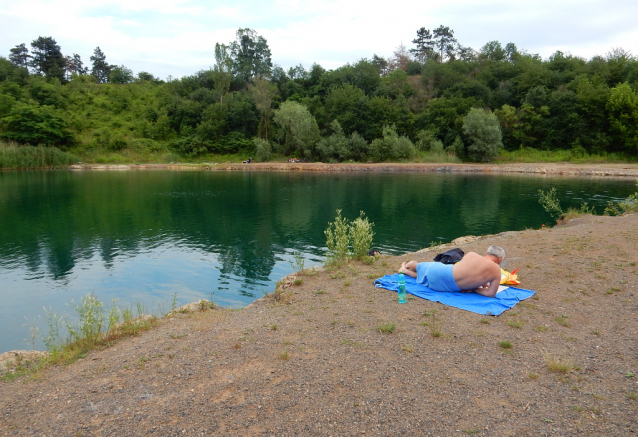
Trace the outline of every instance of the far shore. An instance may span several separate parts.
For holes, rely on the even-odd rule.
[[[445,163],[343,163],[337,164],[309,163],[268,162],[258,163],[179,163],[157,164],[77,164],[69,167],[73,170],[112,170],[116,171],[135,170],[197,170],[220,171],[282,171],[305,172],[382,172],[386,173],[413,172],[466,173],[498,174],[532,174],[548,176],[605,177],[626,178],[638,178],[638,164],[609,164],[535,163],[482,164],[464,163],[459,164]]]

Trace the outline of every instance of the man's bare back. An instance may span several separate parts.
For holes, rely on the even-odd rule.
[[[479,294],[490,297],[494,297],[497,292],[501,277],[501,273],[500,264],[503,258],[489,253],[484,256],[482,256],[474,252],[468,252],[460,261],[454,264],[452,272],[454,280],[459,288],[462,292],[469,292],[473,291]],[[415,260],[401,265],[398,271],[416,278],[416,268],[418,263]],[[504,251],[499,247],[503,255]]]
[[[473,291],[486,296],[495,297],[501,277],[501,270],[499,264],[502,259],[489,255],[482,256],[474,252],[468,252],[453,268],[453,276],[459,288],[463,291]]]

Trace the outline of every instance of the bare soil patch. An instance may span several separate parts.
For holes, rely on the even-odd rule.
[[[374,278],[394,272],[405,259],[431,260],[435,253],[427,250],[399,257],[383,256],[370,266],[357,263],[339,269],[301,275],[285,291],[282,304],[267,296],[241,310],[198,311],[163,319],[157,328],[91,354],[71,365],[50,368],[38,375],[0,383],[0,435],[144,436],[149,435],[437,435],[520,436],[525,435],[578,436],[629,435],[638,432],[638,254],[638,214],[618,217],[582,217],[555,228],[502,233],[460,245],[466,251],[483,252],[492,243],[507,249],[506,270],[518,269],[522,287],[536,290],[535,296],[497,317],[487,317],[415,298],[400,306],[394,293],[373,287]],[[392,333],[382,332],[378,326],[387,323],[396,325]]]

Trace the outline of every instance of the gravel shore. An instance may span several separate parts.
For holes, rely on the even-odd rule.
[[[0,435],[67,436],[277,435],[374,436],[380,435],[577,436],[629,435],[638,432],[638,254],[638,214],[615,217],[586,216],[554,228],[502,233],[459,245],[466,251],[484,252],[490,244],[499,244],[507,250],[505,269],[518,269],[522,287],[535,290],[536,295],[497,317],[484,316],[416,298],[398,305],[394,293],[373,287],[374,278],[394,272],[402,260],[432,260],[432,250],[397,257],[383,256],[371,265],[353,263],[334,270],[309,272],[290,279],[280,302],[269,295],[240,310],[196,311],[162,319],[156,328],[97,351],[71,365],[52,367],[36,375],[0,383]],[[391,334],[377,328],[387,322],[397,326]]]

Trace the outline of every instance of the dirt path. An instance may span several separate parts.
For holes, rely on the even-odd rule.
[[[398,305],[395,294],[373,287],[374,278],[393,272],[402,260],[430,260],[435,253],[421,252],[400,257],[383,257],[370,266],[355,264],[300,277],[302,284],[289,286],[289,304],[277,303],[268,296],[241,310],[213,310],[164,319],[157,328],[101,351],[95,351],[72,365],[50,368],[37,378],[25,378],[12,382],[0,382],[0,435],[95,436],[303,435],[374,436],[380,435],[491,436],[591,436],[632,435],[638,431],[638,259],[638,214],[619,217],[583,217],[557,228],[503,233],[460,246],[466,251],[482,252],[496,242],[507,250],[506,269],[520,268],[521,286],[538,292],[532,298],[497,317],[487,317],[419,299],[410,299],[406,305]],[[387,321],[397,325],[393,333],[382,333],[376,328]],[[505,348],[498,343],[506,341],[513,347]]]

